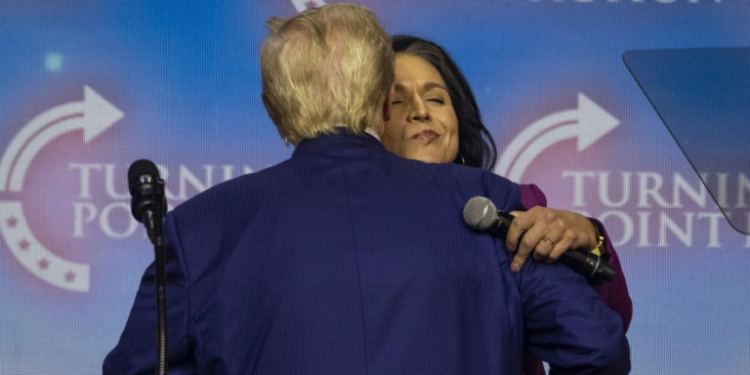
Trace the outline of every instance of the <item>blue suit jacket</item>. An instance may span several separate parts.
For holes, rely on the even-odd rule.
[[[623,374],[629,371],[629,353],[620,318],[606,307],[584,279],[564,267],[527,263],[517,275],[508,270],[512,256],[501,240],[469,230],[461,219],[464,202],[476,195],[489,196],[499,207],[508,210],[522,207],[517,185],[486,171],[449,164],[439,165],[406,160],[389,153],[372,137],[334,134],[301,143],[287,162],[219,185],[178,206],[165,220],[170,372],[176,374],[519,374],[524,345],[528,345],[535,356],[549,362],[559,374]],[[105,374],[153,373],[156,358],[154,272],[153,265],[146,271],[120,342],[104,361]]]

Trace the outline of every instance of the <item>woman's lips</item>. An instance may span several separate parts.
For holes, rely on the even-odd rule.
[[[438,135],[435,131],[429,130],[424,130],[412,136],[412,139],[420,141],[425,143],[429,143],[433,141],[438,138],[439,138],[439,133]]]

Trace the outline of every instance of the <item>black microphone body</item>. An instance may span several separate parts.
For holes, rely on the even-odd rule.
[[[463,218],[467,225],[476,231],[481,232],[485,232],[504,240],[506,236],[514,216],[506,212],[497,209],[495,205],[486,197],[477,196],[469,200],[464,207]],[[599,256],[583,249],[570,249],[563,254],[560,258],[560,262],[580,274],[587,277],[607,281],[612,281],[616,273],[615,269],[608,263]]]
[[[159,228],[163,217],[166,212],[166,200],[164,196],[164,182],[160,177],[158,169],[154,163],[145,159],[140,159],[131,164],[128,173],[129,190],[132,196],[131,205],[131,212],[135,219],[144,224],[147,230],[148,236],[152,243],[155,244],[157,240],[156,232]]]

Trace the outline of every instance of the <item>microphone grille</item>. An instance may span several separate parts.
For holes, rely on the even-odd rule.
[[[468,226],[477,231],[484,231],[490,228],[497,218],[497,208],[488,198],[481,196],[477,196],[470,199],[465,205],[463,212],[463,216],[464,220]]]
[[[131,193],[132,193],[134,188],[135,188],[139,185],[141,176],[147,175],[153,178],[160,178],[158,169],[154,163],[149,160],[145,159],[141,159],[132,163],[128,171],[128,182]]]

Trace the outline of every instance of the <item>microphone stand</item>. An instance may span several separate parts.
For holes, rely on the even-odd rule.
[[[153,211],[149,210],[144,210],[143,215],[149,237],[154,246],[155,258],[156,280],[157,331],[157,364],[156,375],[167,375],[167,312],[166,289],[165,257],[164,250],[163,220],[166,209],[166,202],[164,194],[164,181],[159,178],[154,178],[152,187]]]

